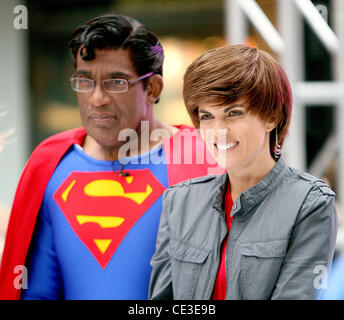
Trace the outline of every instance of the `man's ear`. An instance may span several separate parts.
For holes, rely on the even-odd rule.
[[[147,87],[147,104],[149,105],[153,105],[160,97],[161,93],[163,89],[164,83],[162,76],[158,74],[154,74],[154,75],[150,77]]]

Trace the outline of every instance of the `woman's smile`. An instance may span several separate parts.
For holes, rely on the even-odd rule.
[[[238,142],[232,142],[234,143],[224,144],[216,144],[215,142],[215,147],[220,151],[228,151],[233,149],[240,143]]]

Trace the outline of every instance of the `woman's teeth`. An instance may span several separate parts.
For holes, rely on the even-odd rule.
[[[217,148],[222,151],[234,148],[238,143],[239,142],[233,142],[235,143],[224,144],[226,145],[222,144],[217,144]]]

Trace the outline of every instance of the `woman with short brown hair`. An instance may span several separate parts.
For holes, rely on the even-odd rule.
[[[189,66],[184,77],[184,102],[193,122],[199,129],[209,149],[220,165],[227,169],[226,174],[189,180],[169,188],[165,192],[156,250],[151,263],[153,267],[150,286],[150,297],[154,299],[313,299],[322,285],[316,282],[319,277],[317,270],[330,271],[334,251],[337,228],[334,192],[322,181],[308,174],[289,167],[280,152],[291,120],[292,94],[287,76],[277,61],[261,50],[241,45],[229,45],[206,52]]]
[[[230,50],[226,47],[217,48],[209,51],[194,61],[188,68],[185,74],[183,91],[185,104],[188,112],[195,127],[200,127],[200,121],[198,111],[198,106],[199,102],[204,101],[210,102],[216,105],[228,105],[238,100],[244,100],[248,107],[249,111],[260,116],[262,120],[268,120],[275,119],[277,127],[273,129],[270,136],[270,148],[273,156],[275,149],[276,128],[278,129],[279,145],[282,146],[290,123],[292,106],[292,94],[289,82],[284,71],[277,61],[264,51],[242,45],[230,46]]]

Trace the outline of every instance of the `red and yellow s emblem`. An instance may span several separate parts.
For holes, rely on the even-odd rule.
[[[118,172],[107,171],[103,172],[74,172],[62,183],[53,196],[55,200],[76,234],[92,253],[102,268],[105,268],[116,250],[128,232],[141,217],[162,194],[165,188],[155,177],[149,169],[127,171],[131,176],[119,176]]]

